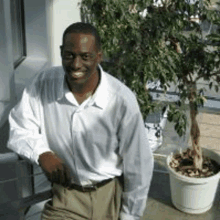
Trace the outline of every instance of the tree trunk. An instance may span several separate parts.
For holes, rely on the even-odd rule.
[[[189,95],[190,107],[191,126],[190,134],[191,136],[193,151],[193,157],[194,167],[200,170],[202,169],[203,160],[202,155],[202,150],[199,144],[200,132],[198,124],[196,118],[198,114],[197,105],[194,101],[195,97],[196,89],[195,86],[193,89],[192,87]]]

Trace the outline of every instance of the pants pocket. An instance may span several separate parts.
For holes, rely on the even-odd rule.
[[[52,200],[51,200],[47,202],[44,207],[43,212],[42,210],[41,220],[62,220],[66,219],[65,214],[66,213],[63,213],[62,209],[57,208],[59,207],[54,207],[52,204]]]

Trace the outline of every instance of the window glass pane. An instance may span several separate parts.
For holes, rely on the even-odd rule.
[[[23,0],[11,0],[11,16],[12,30],[13,50],[13,55],[14,67],[16,68],[26,56],[25,38],[24,17],[24,9]]]

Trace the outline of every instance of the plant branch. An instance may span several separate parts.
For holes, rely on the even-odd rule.
[[[188,80],[188,84],[190,82],[194,82],[192,76],[190,72],[189,71],[188,77],[189,75],[190,80]]]
[[[220,76],[220,71],[219,71],[209,74],[209,78],[213,77],[214,76]],[[205,76],[203,75],[196,77],[195,81],[197,81]]]

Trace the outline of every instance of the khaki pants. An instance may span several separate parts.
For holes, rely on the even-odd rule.
[[[42,213],[42,220],[104,220],[118,220],[120,211],[121,201],[122,187],[120,182],[117,177],[110,182],[94,191],[90,192],[81,192],[74,189],[68,189],[60,185],[54,184],[52,189],[53,193],[53,197],[50,201],[45,204],[44,209]]]

